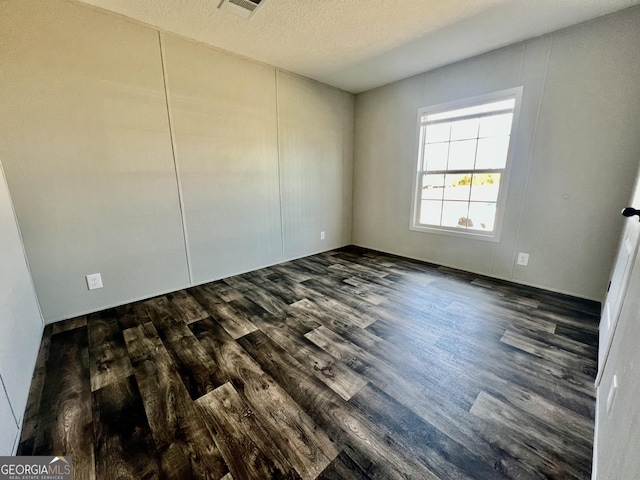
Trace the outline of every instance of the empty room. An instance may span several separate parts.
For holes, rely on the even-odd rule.
[[[640,0],[350,0],[0,0],[0,479],[356,479],[640,479],[640,349],[640,259],[637,254],[640,238]]]

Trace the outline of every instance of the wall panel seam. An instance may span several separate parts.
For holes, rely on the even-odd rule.
[[[177,148],[174,129],[168,84],[164,46],[162,40],[162,33],[157,30],[160,52],[160,56],[162,69],[162,73],[168,122],[176,182],[178,193],[178,199],[182,225],[183,238],[185,249],[185,256],[190,285],[193,285],[193,277],[191,265],[191,256],[189,246],[184,205],[183,193],[180,172],[177,155]]]
[[[351,137],[352,143],[350,151],[351,153],[351,159],[350,163],[351,171],[350,173],[351,179],[349,204],[350,208],[350,217],[348,237],[348,243],[350,244],[353,239],[353,221],[355,213],[354,210],[355,166],[354,164],[355,160],[355,96],[353,96],[353,105],[352,110],[353,116],[348,118],[353,118],[353,122],[349,127],[351,131]],[[347,144],[348,135],[345,134],[345,128],[344,124],[347,117],[343,111],[343,129],[342,133],[343,137],[343,148],[342,171],[342,177],[344,180],[345,170],[345,160],[350,160],[346,157],[349,150]],[[349,103],[345,101],[345,105],[348,107]],[[344,210],[344,204],[343,206],[343,212]]]
[[[0,383],[2,386],[2,390],[7,398],[7,402],[11,411],[12,417],[17,428],[19,428],[18,425],[18,421],[10,398],[3,379],[1,375],[0,376]]]
[[[30,395],[31,384],[31,380],[29,383],[29,391],[27,396],[26,403],[20,416],[18,421],[16,421],[18,429],[14,443],[12,452],[12,456],[16,454],[20,441],[22,435],[22,431],[24,426],[24,417],[28,403]],[[37,360],[40,352],[39,349],[41,342],[39,343],[37,351],[36,349],[31,363],[33,366],[31,369],[30,379],[34,379],[33,378],[37,365]],[[44,324],[40,330],[39,338],[42,339],[44,332]],[[10,399],[9,403],[13,409]],[[8,400],[9,398],[7,393]]]
[[[44,328],[45,322],[44,317],[33,278],[29,261],[27,254],[26,249],[17,215],[9,187],[8,181],[1,161],[0,159],[0,176],[5,185],[9,197],[9,201],[19,239],[27,269],[30,283],[36,302],[35,301],[40,317],[40,321],[43,328]]]
[[[527,163],[525,178],[525,182],[522,191],[522,198],[520,208],[520,213],[518,221],[511,261],[511,267],[510,278],[512,279],[515,271],[517,252],[519,245],[521,231],[524,214],[525,204],[529,185],[529,181],[531,166],[533,160],[533,156],[537,140],[537,135],[541,112],[544,100],[547,83],[547,79],[553,44],[554,35],[552,34],[550,39],[540,95],[538,102],[533,130]],[[523,65],[526,52],[526,44],[525,42],[523,57]]]
[[[521,59],[518,77],[518,85],[524,85],[523,80],[524,66],[525,62],[526,50],[526,42],[522,42],[521,49]],[[493,244],[492,253],[490,262],[489,271],[492,275],[494,273],[495,259],[497,249],[499,242]],[[514,244],[517,244],[517,231],[514,240]],[[513,261],[512,262],[511,272],[511,276],[513,273]],[[513,254],[511,259],[513,260]]]
[[[280,227],[281,241],[281,257],[282,261],[286,261],[285,252],[284,220],[283,216],[282,185],[283,181],[282,177],[281,160],[281,149],[280,126],[279,94],[279,87],[278,68],[274,69],[275,81],[275,90],[276,122],[277,157],[278,186],[279,200]]]

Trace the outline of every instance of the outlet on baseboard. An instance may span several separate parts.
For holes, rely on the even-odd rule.
[[[325,231],[321,231],[320,234],[320,238],[321,240],[325,240]]]
[[[519,253],[518,255],[517,264],[523,266],[527,266],[528,264],[529,258],[529,254],[527,253]]]
[[[96,274],[92,274],[86,275],[86,280],[88,289],[91,290],[103,288],[103,285],[100,273],[94,273]]]

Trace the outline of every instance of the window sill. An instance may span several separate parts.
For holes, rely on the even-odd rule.
[[[444,227],[431,227],[420,225],[411,225],[409,229],[417,232],[465,238],[471,240],[476,240],[487,241],[496,243],[500,241],[500,232],[495,232],[486,233],[471,231],[465,231],[461,229]]]

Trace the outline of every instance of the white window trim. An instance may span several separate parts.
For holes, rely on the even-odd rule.
[[[409,230],[419,232],[460,237],[495,242],[499,242],[501,235],[508,191],[508,186],[515,147],[517,128],[519,120],[523,86],[520,86],[487,94],[422,108],[418,110],[417,119],[416,148],[415,153],[413,193],[412,198],[410,223]],[[496,217],[493,232],[484,233],[479,231],[460,230],[454,227],[430,226],[419,224],[418,217],[419,211],[418,204],[421,197],[421,166],[423,142],[421,125],[423,116],[453,110],[464,108],[500,99],[506,97],[515,97],[515,102],[506,165],[500,180],[498,199],[496,206]]]

